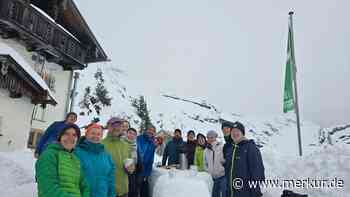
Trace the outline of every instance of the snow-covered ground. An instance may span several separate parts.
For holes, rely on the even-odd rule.
[[[22,150],[24,151],[8,152],[4,153],[0,152],[0,196],[3,197],[37,197],[37,193],[34,175],[34,169],[35,161],[33,156],[33,152],[29,150]]]
[[[340,144],[331,146],[320,146],[313,149],[313,152],[301,158],[293,155],[288,156],[280,154],[276,149],[264,148],[262,151],[265,167],[265,171],[267,179],[308,179],[332,179],[336,178],[344,181],[344,188],[323,188],[314,189],[310,188],[306,189],[291,189],[298,192],[307,194],[311,197],[347,197],[350,192],[350,165],[350,147],[347,145]],[[34,165],[35,161],[32,152],[28,150],[24,150],[10,153],[0,153],[0,197],[33,197],[37,196],[36,186],[34,178]],[[181,190],[181,196],[198,196],[198,192],[203,191],[203,184],[198,183],[198,188],[194,185],[190,185],[191,190],[185,189]],[[283,189],[279,188],[275,189],[267,188],[263,190],[265,197],[279,197]],[[179,193],[165,187],[158,187],[159,192],[171,191],[166,197],[180,197]],[[174,179],[163,177],[162,185],[169,185],[169,187],[174,183]],[[182,184],[184,188],[188,188],[188,180]]]
[[[191,170],[187,171],[178,170],[172,169],[173,170],[168,170],[160,168],[155,168],[150,179],[150,184],[152,197],[175,196],[179,197],[180,196],[187,196],[196,197],[211,197],[211,191],[213,183],[211,176],[205,172],[201,172],[197,173]]]
[[[349,186],[350,178],[350,149],[349,145],[338,144],[340,145],[328,146],[313,148],[313,152],[301,158],[297,156],[288,156],[280,154],[277,150],[262,150],[262,154],[264,160],[266,179],[291,180],[304,180],[308,179],[315,180],[332,180],[336,178],[340,181],[344,181],[344,188],[310,188],[314,186],[309,185],[309,188],[290,188],[291,190],[307,194],[311,197],[345,197],[349,195],[350,191],[350,184]],[[264,189],[266,197],[274,197],[279,195],[282,193],[282,189],[278,188],[270,189]]]

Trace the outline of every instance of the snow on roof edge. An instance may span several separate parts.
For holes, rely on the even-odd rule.
[[[0,53],[2,53],[6,55],[9,55],[23,68],[39,85],[41,87],[45,90],[48,91],[48,94],[51,98],[53,100],[57,103],[57,100],[52,92],[46,83],[32,67],[26,62],[21,55],[19,55],[17,51],[16,51],[5,43],[1,42],[0,43]]]
[[[75,36],[62,26],[59,24],[50,16],[45,12],[39,8],[32,4],[30,4],[30,6],[39,12],[45,17],[49,19],[51,22],[55,23],[58,27],[64,31],[72,37],[77,41],[80,43],[81,43],[79,39],[75,37]]]

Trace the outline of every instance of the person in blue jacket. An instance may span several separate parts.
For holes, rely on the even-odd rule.
[[[44,134],[40,139],[40,140],[37,145],[35,151],[35,156],[37,159],[44,150],[45,150],[48,145],[56,140],[60,131],[66,126],[70,124],[75,124],[75,123],[77,120],[77,114],[73,112],[71,112],[67,114],[65,120],[63,121],[57,121],[51,124],[46,130]],[[80,138],[80,134],[79,132],[78,139]]]
[[[81,138],[74,152],[80,160],[82,168],[88,183],[90,190],[90,197],[116,197],[115,186],[115,166],[110,154],[105,151],[104,146],[101,142],[103,134],[103,130],[101,125],[94,123],[87,127],[85,136]]]
[[[148,187],[148,179],[151,174],[154,160],[154,156],[155,150],[157,145],[155,141],[156,128],[155,127],[151,125],[152,126],[148,126],[147,130],[137,137],[137,152],[138,164],[137,177],[138,187],[140,197],[148,197],[149,193]]]
[[[245,136],[245,130],[244,125],[239,122],[235,122],[231,127],[231,135],[232,141],[231,143],[227,143],[223,150],[224,154],[225,164],[225,174],[227,179],[228,187],[228,197],[258,197],[262,196],[260,188],[256,187],[250,188],[248,182],[251,181],[263,181],[265,178],[264,171],[264,167],[261,154],[257,146],[253,140],[248,140]]]
[[[168,142],[165,148],[163,155],[162,162],[162,166],[164,166],[167,164],[168,166],[173,165],[179,164],[179,159],[180,153],[186,153],[186,145],[182,138],[182,133],[180,129],[175,129],[174,134],[174,136],[172,140]]]

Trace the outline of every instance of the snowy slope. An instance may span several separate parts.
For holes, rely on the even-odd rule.
[[[113,98],[112,103],[112,107],[103,108],[102,114],[99,116],[95,113],[89,114],[91,115],[79,116],[78,120],[78,124],[82,126],[88,124],[94,117],[100,117],[101,123],[105,124],[111,116],[118,116],[130,120],[131,124],[136,125],[140,122],[140,120],[135,113],[134,109],[131,105],[130,100],[131,98],[127,91],[127,87],[123,84],[119,82],[122,79],[126,79],[125,74],[121,71],[109,65],[105,65],[100,68],[104,71],[103,72],[105,80],[105,85],[110,93],[111,97]],[[74,109],[78,113],[84,111],[79,108],[79,103],[82,99],[84,94],[84,89],[89,85],[93,90],[96,85],[96,81],[94,79],[94,74],[97,69],[95,68],[81,73],[80,78],[78,82],[78,86],[77,91],[78,93]]]
[[[153,124],[159,129],[170,131],[179,128],[186,132],[191,129],[205,134],[209,130],[217,130],[222,140],[221,126],[220,121],[222,119],[232,121],[240,121],[246,126],[247,136],[253,139],[261,146],[268,146],[277,150],[286,155],[297,155],[298,148],[296,126],[295,115],[293,114],[274,116],[257,117],[247,116],[233,112],[228,112],[215,105],[211,104],[206,100],[198,98],[181,97],[168,93],[160,92],[149,95],[145,95]],[[112,103],[112,107],[104,109],[100,117],[101,123],[105,124],[108,119],[112,116],[120,116],[126,118],[131,122],[132,126],[138,128],[140,120],[130,103],[131,98],[139,96],[137,92],[131,92],[127,85],[129,80],[127,75],[113,66],[107,64],[100,67],[103,71],[106,83],[105,85],[110,92],[113,98]],[[302,128],[302,141],[305,152],[309,152],[313,145],[318,144],[318,138],[320,127],[310,122],[302,121],[301,130]],[[82,99],[84,88],[89,85],[93,87],[95,83],[92,79],[96,68],[82,73],[79,83],[79,89],[78,102]],[[97,114],[92,114],[89,116],[79,116],[79,125],[85,125]],[[75,111],[80,112],[79,106],[76,105]]]

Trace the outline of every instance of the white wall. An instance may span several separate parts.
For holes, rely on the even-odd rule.
[[[46,62],[46,66],[54,72],[56,79],[56,91],[54,95],[58,104],[55,106],[47,105],[44,121],[39,121],[33,120],[30,126],[30,122],[34,106],[27,97],[15,100],[8,97],[8,91],[3,89],[1,90],[3,93],[0,100],[0,116],[7,115],[2,121],[8,131],[7,136],[0,137],[0,151],[5,151],[23,148],[27,146],[26,145],[30,130],[32,128],[45,130],[52,122],[59,120],[63,120],[65,116],[65,111],[67,99],[69,91],[70,75],[71,71],[63,71],[62,66],[52,63]],[[29,52],[20,44],[14,40],[0,38],[0,42],[4,42],[15,49],[31,66],[34,62],[31,57],[34,53]],[[12,138],[16,140],[16,145],[14,145],[10,148],[7,148],[7,141]]]
[[[69,92],[69,90],[70,72],[66,71],[58,70],[53,73],[55,73],[56,81],[56,92],[54,93],[56,100],[58,103],[56,106],[48,105],[47,106],[45,115],[44,122],[33,120],[33,123],[32,128],[41,129],[45,130],[52,122],[56,121],[60,121],[64,119],[65,115],[65,109],[66,105],[67,95]]]
[[[14,99],[10,98],[8,90],[0,89],[0,115],[2,118],[2,124],[0,130],[1,135],[0,138],[0,151],[11,151],[25,148],[29,134],[30,128],[30,123],[31,115],[34,105],[30,101],[29,97],[23,97],[18,99]]]

